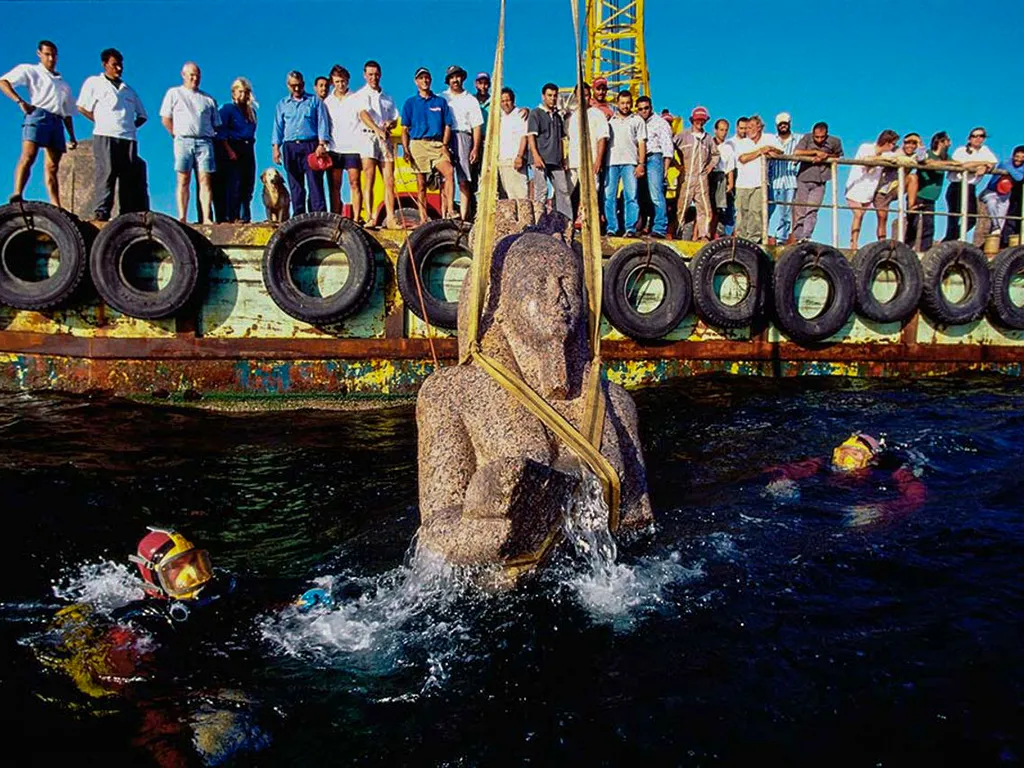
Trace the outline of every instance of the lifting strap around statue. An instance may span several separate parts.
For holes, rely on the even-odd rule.
[[[480,184],[480,191],[470,288],[466,351],[460,363],[475,363],[505,389],[525,408],[544,423],[600,480],[609,512],[609,529],[616,530],[619,522],[620,482],[616,471],[599,451],[605,416],[605,400],[602,383],[600,349],[600,326],[602,285],[601,248],[596,188],[590,152],[581,150],[580,180],[585,283],[588,297],[588,339],[591,356],[590,373],[586,382],[582,429],[577,429],[518,375],[482,352],[479,339],[481,318],[495,240],[495,213],[497,205],[499,137],[502,111],[493,111],[487,126]],[[581,102],[576,116],[580,121],[580,146],[590,148],[589,127],[586,120],[586,104],[582,103],[583,72],[580,51],[578,10],[572,1],[577,58],[577,91]],[[493,92],[500,94],[503,83],[505,0],[501,0],[498,35],[493,75]],[[506,568],[518,570],[528,568],[540,561],[557,539],[557,529],[548,536],[537,551],[506,563]]]

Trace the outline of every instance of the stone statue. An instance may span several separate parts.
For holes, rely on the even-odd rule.
[[[425,380],[417,400],[420,525],[418,544],[455,564],[506,564],[536,551],[562,524],[564,513],[581,479],[572,453],[532,414],[476,364],[444,367]],[[542,215],[540,206],[524,200],[498,202],[496,246],[480,326],[482,351],[519,375],[578,429],[584,406],[584,386],[590,365],[582,257],[566,243],[572,224],[559,214]],[[652,522],[635,406],[623,387],[605,382],[606,414],[600,451],[617,471],[621,482],[620,530],[638,529]],[[459,341],[461,349],[467,348],[468,278],[460,296]]]

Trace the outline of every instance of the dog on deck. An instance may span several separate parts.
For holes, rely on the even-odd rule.
[[[290,196],[280,172],[272,167],[265,170],[260,176],[263,186],[263,201],[269,221],[279,223],[285,222],[289,218],[290,202]]]

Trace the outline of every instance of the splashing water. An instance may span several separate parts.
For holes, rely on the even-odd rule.
[[[53,583],[53,594],[58,598],[73,603],[86,603],[101,614],[109,614],[115,610],[134,601],[143,599],[145,595],[139,580],[126,565],[107,560],[98,562],[81,564],[66,572]]]
[[[331,666],[342,660],[379,675],[415,666],[423,670],[420,695],[442,687],[452,663],[461,654],[460,645],[471,641],[470,632],[475,623],[471,609],[482,606],[487,597],[475,585],[477,573],[453,566],[428,552],[417,552],[402,566],[375,577],[327,576],[317,579],[314,584],[330,595],[333,606],[306,610],[294,605],[264,618],[259,625],[263,638],[283,654]],[[341,596],[359,594],[346,600]]]
[[[625,630],[631,627],[638,615],[651,611],[664,602],[664,591],[669,585],[687,582],[703,575],[701,568],[685,568],[677,551],[664,558],[646,556],[631,564],[618,562],[618,550],[615,539],[608,526],[609,513],[600,483],[593,473],[584,472],[576,494],[569,505],[564,523],[566,536],[576,555],[577,563],[572,572],[562,574],[580,602],[595,620],[611,622],[616,629]]]

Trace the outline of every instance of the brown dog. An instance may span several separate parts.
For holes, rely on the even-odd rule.
[[[285,222],[289,218],[290,202],[290,196],[280,172],[272,167],[265,170],[260,177],[263,184],[263,200],[269,221],[279,223]]]

